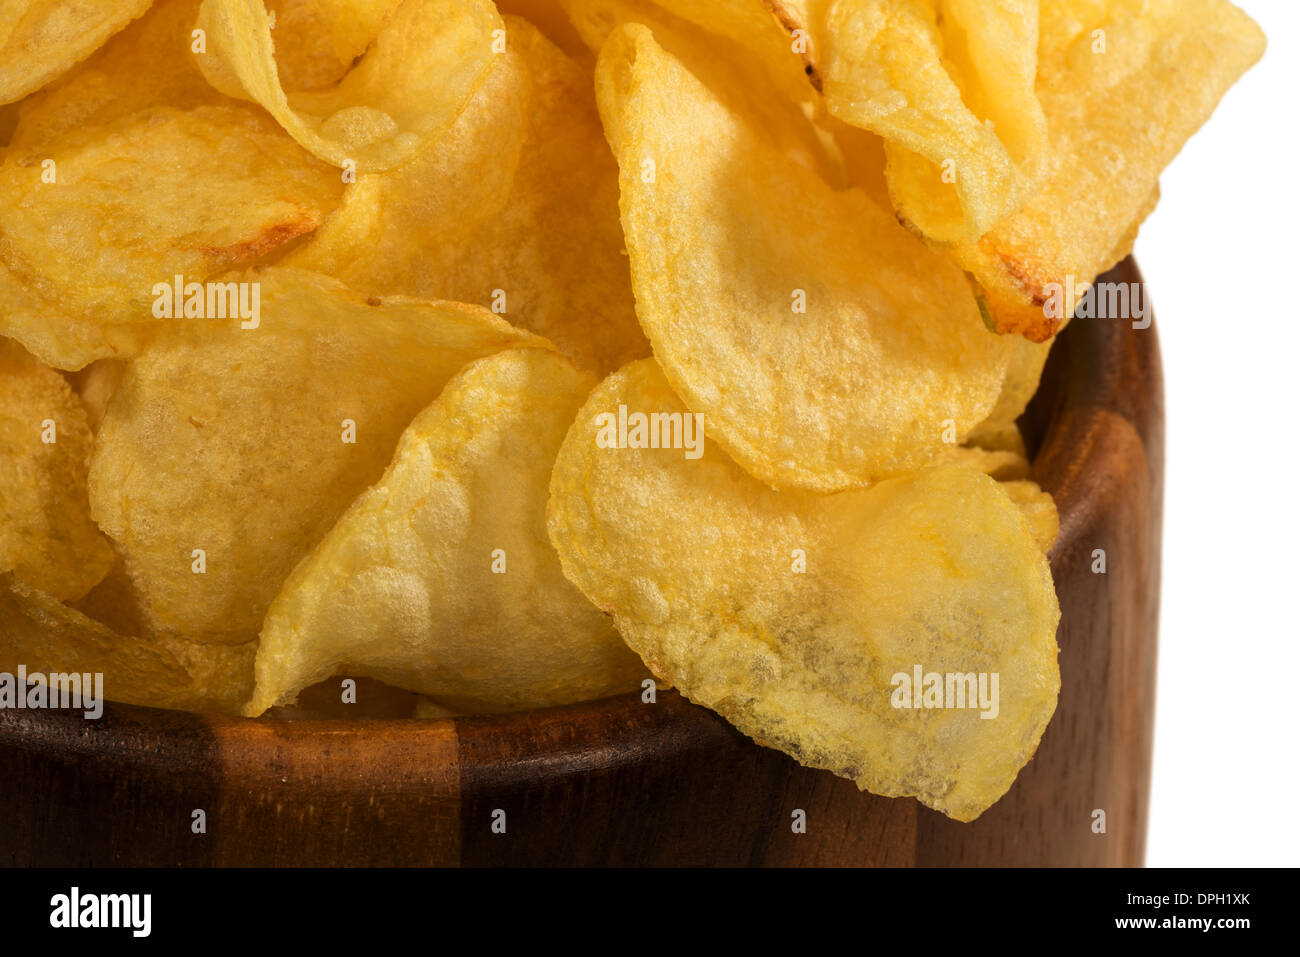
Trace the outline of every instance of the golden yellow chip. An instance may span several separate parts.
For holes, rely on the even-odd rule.
[[[189,52],[193,43],[192,32],[201,0],[157,0],[144,15],[109,40],[96,54],[21,104],[21,118],[12,142],[15,149],[27,150],[56,142],[67,133],[83,128],[100,127],[149,107],[170,106],[182,109],[231,101],[210,86],[194,65]]]
[[[516,324],[546,337],[580,366],[603,374],[650,352],[637,320],[618,209],[618,169],[603,136],[589,75],[530,24],[510,16],[506,48],[488,78],[447,135],[398,171],[362,177],[317,235],[285,260],[286,264],[327,272],[362,292],[376,295],[397,293],[480,304]]]
[[[190,685],[184,666],[171,654],[139,639],[124,637],[9,575],[0,574],[0,670],[15,675],[20,665],[30,673],[59,674],[103,674],[103,693],[108,700],[148,706],[170,706]]]
[[[102,127],[70,133],[54,145],[9,151],[0,167],[0,271],[0,291],[12,284],[14,293],[0,297],[0,333],[16,338],[48,364],[74,370],[95,359],[135,352],[159,321],[187,321],[195,310],[180,313],[173,287],[206,282],[212,275],[254,261],[318,226],[343,190],[337,174],[297,146],[269,117],[244,104],[182,110],[166,107],[148,108]]]
[[[203,643],[170,636],[160,636],[152,641],[158,649],[171,655],[184,668],[189,680],[182,688],[160,695],[155,706],[204,713],[240,715],[253,693],[257,640],[237,645]]]
[[[119,560],[104,578],[80,600],[70,603],[72,608],[120,636],[140,636],[160,652],[181,664],[190,678],[190,686],[159,690],[166,696],[147,702],[162,707],[238,715],[253,693],[256,640],[239,645],[201,643],[170,635],[150,634],[133,583]]]
[[[996,437],[1005,443],[1020,442],[1020,451],[1013,448],[986,448],[970,445],[955,448],[937,457],[935,464],[951,463],[981,472],[997,480],[1001,489],[1006,493],[1021,511],[1033,536],[1045,554],[1054,545],[1059,529],[1059,519],[1053,498],[1034,482],[1029,480],[1030,464],[1023,451],[1023,442],[1013,425],[1009,431]]]
[[[682,18],[717,36],[729,38],[765,65],[786,96],[796,100],[807,94],[808,74],[812,71],[807,40],[788,36],[786,31],[797,29],[794,19],[778,0],[713,0],[703,3],[698,0],[636,0],[644,7],[655,6],[675,17]]]
[[[257,664],[257,688],[249,714],[292,701],[301,690],[335,673],[360,674],[427,695],[463,712],[507,711],[587,700],[637,688],[645,669],[604,617],[565,578],[546,534],[545,513],[552,463],[569,426],[596,381],[555,353],[513,349],[466,366],[405,432],[384,478],[358,498],[306,561],[297,567],[266,615]]]
[[[1035,92],[1038,38],[1038,0],[824,0],[783,0],[790,26],[806,31],[816,84],[823,92],[827,110],[841,121],[879,133],[886,141],[890,192],[900,215],[930,240],[945,244],[974,240],[1028,200],[1042,182],[1047,142],[1045,118]]]
[[[191,62],[192,29],[202,0],[157,0],[145,14],[114,37],[86,61],[22,103],[20,127],[14,138],[14,146],[30,147],[53,142],[78,128],[102,126],[148,107],[169,106],[185,109],[200,106],[234,102],[211,87]]]
[[[338,83],[324,89],[286,93],[279,76],[271,24],[263,0],[204,0],[196,27],[206,32],[206,52],[196,53],[196,62],[211,84],[225,94],[258,102],[306,149],[335,166],[370,172],[391,169],[411,160],[451,125],[483,81],[504,44],[504,26],[491,0],[401,0],[387,17],[366,52]]]
[[[949,463],[958,464],[981,472],[1001,482],[1017,481],[1027,478],[1030,467],[1028,460],[1021,454],[1014,451],[987,449],[972,445],[953,447],[940,454],[934,461],[936,465]]]
[[[1041,343],[1008,334],[1010,358],[997,400],[987,419],[969,434],[968,440],[975,444],[985,444],[988,436],[1001,434],[1014,426],[1036,393],[1051,349],[1051,340]]]
[[[238,645],[256,635],[267,606],[295,564],[310,551],[357,494],[380,476],[403,429],[465,362],[509,347],[546,344],[476,307],[395,297],[390,300],[360,298],[335,281],[313,273],[279,268],[225,277],[259,305],[255,322],[188,319],[170,323],[128,369],[98,433],[90,472],[91,513],[117,545],[138,590],[149,632]]]
[[[1130,247],[1136,228],[1152,204],[1159,174],[1211,113],[1224,93],[1263,53],[1266,39],[1251,19],[1225,0],[1060,0],[1058,13],[1044,19],[1038,92],[1048,120],[1051,162],[1045,186],[1019,211],[974,244],[960,246],[953,255],[979,282],[998,329],[1044,342],[1070,318],[1094,278]]]
[[[91,442],[85,409],[62,376],[39,362],[14,341],[0,338],[0,573],[12,571],[20,581],[65,600],[81,597],[107,573],[113,561],[112,550],[90,518],[86,484]]]
[[[814,95],[800,77],[791,84],[789,74],[779,69],[774,73],[769,61],[756,60],[736,36],[709,32],[690,20],[674,15],[652,0],[561,0],[576,29],[593,51],[599,52],[612,33],[624,24],[639,23],[651,29],[656,42],[678,60],[732,110],[750,119],[751,133],[787,159],[817,171],[824,179],[838,186],[847,185],[844,171],[809,118],[815,111]],[[739,26],[737,20],[696,10],[695,20],[707,20],[715,25],[728,18],[734,31]],[[613,138],[619,131],[607,124],[606,135]]]
[[[688,407],[705,415],[705,429],[752,474],[770,484],[833,491],[924,464],[989,416],[999,391],[1012,344],[986,330],[965,275],[917,240],[859,190],[836,191],[814,173],[772,149],[746,116],[734,113],[638,24],[612,34],[598,61],[597,92],[603,118],[621,168],[623,222],[640,320],[664,372]]]
[[[711,441],[696,459],[663,439],[669,423],[692,421],[652,359],[630,365],[594,390],[565,440],[554,468],[548,512],[550,534],[566,574],[598,607],[612,615],[622,636],[650,667],[692,700],[715,710],[760,743],[780,748],[808,766],[828,769],[882,796],[910,795],[958,820],[972,820],[1004,794],[1031,755],[1055,708],[1059,684],[1055,635],[1059,612],[1047,562],[1020,511],[992,479],[968,468],[948,464],[834,496],[772,491],[748,476]],[[657,421],[659,442],[634,441],[639,424]],[[626,419],[628,442],[611,442],[611,423]],[[900,700],[899,676],[911,684],[918,671],[925,680]],[[961,702],[942,693],[951,674],[963,691]],[[932,674],[941,684],[937,703],[929,692]]]
[[[1057,539],[1060,527],[1059,515],[1052,497],[1035,483],[1027,480],[1002,481],[1001,487],[1017,505],[1026,519],[1035,539],[1044,553],[1050,551]]]
[[[1012,452],[1027,459],[1028,455],[1025,442],[1018,425],[1013,421],[1000,424],[990,420],[978,427],[967,438],[967,445],[992,451],[1003,451]]]
[[[0,104],[13,102],[40,88],[92,53],[108,39],[149,8],[149,0],[81,0],[71,3],[60,0],[7,0],[0,4]]]
[[[267,0],[265,5],[269,15],[273,17],[272,31],[277,75],[283,90],[290,93],[327,87],[341,80],[377,37],[384,20],[398,5],[399,0]]]
[[[0,670],[15,674],[20,664],[30,673],[102,674],[104,698],[123,703],[188,711],[238,714],[251,693],[255,642],[239,646],[204,645],[177,639],[144,640],[126,636],[8,575],[0,575]]]

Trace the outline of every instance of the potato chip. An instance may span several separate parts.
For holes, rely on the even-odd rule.
[[[206,645],[175,639],[148,641],[122,634],[8,575],[0,575],[0,670],[12,673],[23,664],[29,673],[102,673],[105,698],[134,705],[200,712],[237,714],[251,693],[255,642],[239,646]]]
[[[1059,530],[1059,519],[1053,498],[1034,482],[1029,480],[1030,464],[1024,453],[1018,430],[1012,425],[1009,433],[998,437],[1010,444],[1012,432],[1022,448],[983,448],[972,444],[954,448],[942,454],[935,460],[935,464],[951,463],[981,472],[995,479],[1021,511],[1035,539],[1046,554],[1054,544]]]
[[[287,93],[323,88],[339,82],[375,40],[385,19],[397,6],[399,0],[266,0],[268,16],[273,16],[273,37],[276,70],[282,89]]]
[[[790,16],[776,0],[713,0],[707,4],[694,0],[639,0],[644,6],[652,3],[673,16],[687,20],[712,34],[734,41],[764,64],[787,96],[797,100],[807,93],[807,76],[813,69],[809,60],[806,42],[792,41],[786,32],[796,27]]]
[[[78,129],[103,126],[149,107],[168,106],[183,109],[232,101],[211,87],[199,72],[189,53],[193,41],[191,33],[202,0],[157,0],[145,14],[108,41],[93,56],[21,104],[21,117],[12,143],[16,149],[29,149],[52,143]]]
[[[82,0],[74,4],[55,0],[10,0],[0,5],[0,104],[13,102],[40,88],[92,53],[110,37],[146,11],[150,0]]]
[[[993,410],[1011,345],[985,328],[966,278],[939,254],[928,249],[859,190],[835,191],[816,174],[770,148],[742,115],[737,115],[657,43],[645,26],[629,25],[611,36],[598,61],[597,91],[606,129],[621,165],[622,213],[640,321],[670,382],[692,411],[703,413],[705,430],[752,474],[770,484],[833,492],[923,464],[941,451],[947,432],[958,442]]]
[[[363,57],[334,87],[286,93],[279,76],[270,22],[263,0],[204,0],[196,27],[206,32],[207,50],[195,56],[200,69],[216,89],[230,96],[253,100],[266,108],[303,147],[334,166],[371,172],[392,169],[412,159],[449,127],[484,80],[505,37],[502,22],[491,0],[399,0]]]
[[[1045,554],[1054,546],[1059,533],[1060,524],[1058,512],[1052,497],[1034,482],[1026,480],[1003,481],[1000,487],[1007,493],[1020,509],[1027,521],[1034,537]]]
[[[751,118],[750,129],[774,150],[820,174],[827,181],[840,186],[847,185],[844,172],[808,117],[814,112],[813,97],[800,79],[793,90],[779,82],[735,37],[707,32],[694,23],[666,11],[663,6],[646,0],[560,0],[577,30],[593,51],[599,52],[611,34],[623,24],[638,23],[652,29],[655,40],[738,114]],[[607,137],[618,132],[606,126]],[[715,24],[720,18],[704,16]]]
[[[337,175],[302,150],[260,111],[239,104],[182,110],[166,107],[147,109],[100,128],[71,133],[51,147],[9,151],[0,169],[0,267],[8,273],[0,287],[14,286],[13,294],[0,298],[0,332],[17,339],[48,364],[74,370],[95,359],[135,353],[158,320],[159,296],[176,283],[202,282],[219,272],[252,262],[318,226],[343,191]]]
[[[1032,0],[828,0],[824,3],[785,0],[789,25],[806,31],[817,83],[830,113],[844,122],[880,133],[887,143],[889,188],[898,213],[931,241],[943,244],[974,240],[1027,201],[1042,182],[1047,142],[1045,118],[1035,93],[1038,38],[1038,1]]]
[[[163,700],[170,706],[179,692],[189,688],[189,679],[183,665],[167,652],[138,639],[124,637],[9,575],[0,574],[0,671],[15,673],[20,665],[36,673],[101,673],[104,677],[103,692],[109,700],[156,707]]]
[[[236,277],[260,302],[258,323],[192,319],[169,324],[131,365],[98,432],[90,473],[91,513],[117,546],[137,587],[149,632],[237,645],[255,636],[268,605],[295,564],[306,555],[360,491],[380,476],[403,429],[465,362],[509,347],[547,344],[472,306],[407,299],[362,299],[326,276],[274,267]]]
[[[1012,452],[1023,458],[1028,458],[1025,441],[1018,426],[1015,421],[999,424],[990,420],[975,429],[967,438],[967,445],[992,451],[1005,451]]]
[[[546,534],[545,513],[551,466],[573,418],[597,381],[558,355],[537,350],[514,350],[477,361],[460,372],[404,433],[393,461],[380,482],[361,495],[310,556],[296,568],[265,617],[257,665],[257,689],[249,714],[293,700],[299,691],[335,673],[359,673],[433,698],[464,712],[507,711],[569,703],[636,689],[645,671],[608,620],[565,579]]]
[[[1003,433],[1014,426],[1036,393],[1050,352],[1051,341],[1040,343],[1014,336],[1006,336],[1010,347],[1010,358],[996,404],[986,420],[970,433],[967,440],[974,444],[982,444],[988,441],[988,436]]]
[[[255,640],[238,645],[209,644],[170,636],[161,636],[153,640],[156,646],[179,661],[190,679],[183,691],[160,697],[156,706],[196,712],[240,715],[253,692],[257,644]]]
[[[1051,163],[1045,186],[1019,211],[975,243],[957,247],[954,258],[980,282],[998,329],[1042,342],[1059,330],[1095,277],[1122,253],[1152,201],[1159,174],[1209,116],[1224,93],[1262,54],[1266,41],[1256,24],[1225,0],[1111,0],[1103,6],[1091,0],[1069,0],[1058,5],[1078,12],[1074,19],[1060,13],[1043,23],[1044,31],[1064,29],[1067,36],[1043,35],[1038,92],[1048,119]],[[1046,308],[1059,298],[1061,308]]]
[[[284,263],[333,274],[361,292],[378,295],[397,293],[480,304],[547,338],[581,366],[603,374],[650,352],[636,316],[618,209],[618,169],[602,132],[589,76],[528,22],[507,17],[507,49],[473,100],[443,139],[397,171],[362,177],[321,231]]]
[[[653,360],[632,364],[595,389],[561,447],[552,478],[548,528],[566,575],[598,606],[610,614],[627,644],[689,699],[714,709],[760,743],[782,749],[807,766],[828,769],[886,797],[910,795],[957,820],[972,820],[1004,794],[1029,758],[1054,710],[1059,686],[1055,635],[1059,612],[1047,562],[1020,511],[992,479],[968,468],[947,464],[833,496],[770,489],[748,476],[711,441],[697,460],[674,448],[622,447],[599,440],[612,416],[688,415]],[[984,709],[897,707],[895,676],[919,669],[926,673],[982,676],[988,690],[998,674],[998,698]]]
[[[1016,452],[1007,450],[991,450],[972,445],[953,447],[939,455],[934,461],[936,465],[949,463],[958,464],[981,472],[1000,482],[1016,481],[1027,478],[1030,466],[1028,460],[1022,455]]]
[[[90,518],[86,481],[91,442],[85,411],[63,377],[40,363],[13,340],[0,340],[0,573],[12,571],[20,581],[65,600],[81,597],[107,573],[113,561],[111,548]]]
[[[104,578],[82,598],[69,604],[72,608],[120,636],[129,635],[143,638],[161,653],[181,664],[190,678],[190,688],[172,688],[167,697],[148,702],[163,707],[238,715],[253,693],[256,640],[239,645],[210,644],[191,641],[183,637],[150,634],[135,588],[122,562],[118,561]]]

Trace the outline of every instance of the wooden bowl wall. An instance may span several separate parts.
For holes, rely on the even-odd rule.
[[[909,799],[886,799],[859,792],[854,784],[755,745],[717,717],[669,692],[647,705],[636,695],[510,716],[434,720],[272,721],[199,716],[109,704],[98,723],[67,712],[0,711],[0,865],[511,864],[542,865],[1140,865],[1143,859],[1151,752],[1163,469],[1163,405],[1157,336],[1120,320],[1079,319],[1060,337],[1038,398],[1023,422],[1035,453],[1033,477],[1056,497],[1063,526],[1051,560],[1062,608],[1059,706],[1035,756],[1005,797],[973,824],[955,823]],[[1130,259],[1104,278],[1119,282],[1141,281]],[[807,833],[791,833],[791,813],[806,811]],[[1093,574],[1093,550],[1106,550],[1107,573]],[[192,833],[193,810],[206,812],[207,833]],[[492,832],[493,811],[506,814],[506,834]],[[1095,809],[1106,811],[1106,834],[1093,832]]]

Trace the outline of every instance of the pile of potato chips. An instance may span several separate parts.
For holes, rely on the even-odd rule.
[[[1058,606],[1046,554],[1058,533],[1053,501],[1033,483],[1016,421],[1035,391],[1051,339],[1075,307],[1045,308],[1055,287],[1077,294],[1130,250],[1166,165],[1265,46],[1257,27],[1223,0],[220,0],[20,0],[0,5],[0,671],[101,672],[114,701],[257,716],[333,676],[360,676],[423,696],[423,714],[519,711],[643,689],[650,674],[765,743],[885,796],[910,795],[958,820],[972,820],[1007,792],[1056,708]],[[972,681],[966,706],[932,694],[930,675]]]

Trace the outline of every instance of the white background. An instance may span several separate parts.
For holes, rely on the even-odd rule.
[[[1300,455],[1300,236],[1300,163],[1296,131],[1300,118],[1300,4],[1294,0],[1235,0],[1266,30],[1270,46],[1263,60],[1226,96],[1219,109],[1162,177],[1162,202],[1141,231],[1136,251],[1155,308],[1164,357],[1167,416],[1166,505],[1154,765],[1147,853],[1148,866],[1300,865],[1300,577]]]

